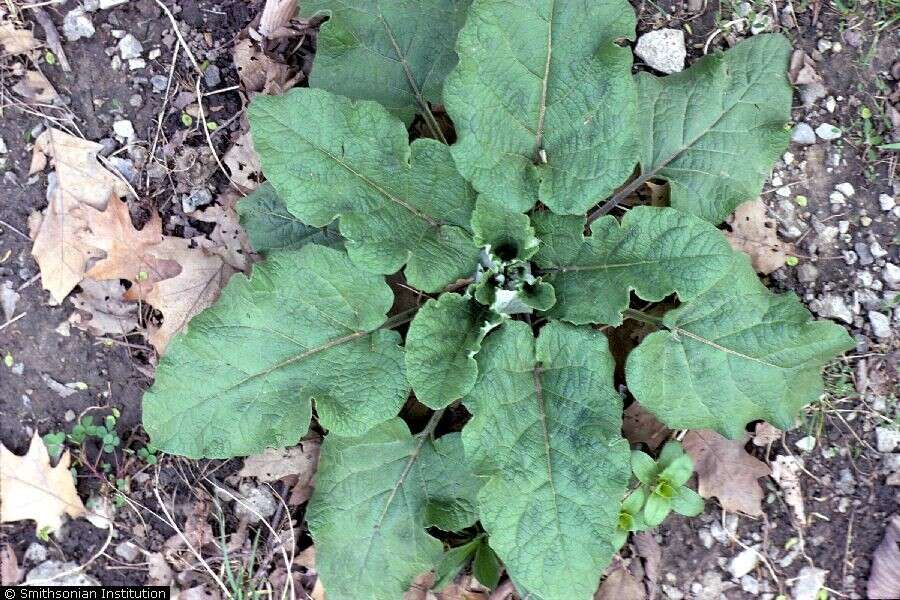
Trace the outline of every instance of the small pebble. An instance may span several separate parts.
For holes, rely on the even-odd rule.
[[[68,12],[65,16],[63,22],[63,33],[68,41],[75,41],[84,38],[89,38],[93,36],[95,32],[95,28],[89,15],[87,15],[84,8],[78,7]]]
[[[113,128],[114,133],[121,138],[130,139],[134,137],[135,133],[132,122],[126,119],[123,120],[114,121]]]
[[[831,141],[839,139],[841,137],[842,133],[841,129],[827,122],[818,126],[815,131],[819,138],[825,141]]]
[[[881,210],[887,212],[892,210],[896,205],[896,203],[893,197],[887,194],[881,194],[879,197],[879,203]]]
[[[855,193],[855,189],[851,183],[847,182],[843,182],[835,186],[835,189],[843,194],[846,198],[852,197]]]
[[[120,40],[117,46],[119,54],[122,60],[127,60],[139,58],[143,50],[142,44],[131,34],[129,33]]]
[[[870,310],[868,313],[868,318],[874,335],[880,339],[888,339],[892,337],[892,329],[889,317],[879,311]]]
[[[150,78],[150,82],[154,92],[160,93],[165,91],[167,89],[168,81],[167,77],[160,75],[155,75]]]
[[[800,122],[794,127],[791,140],[795,143],[803,145],[811,145],[816,143],[816,139],[815,132],[809,124],[804,122]]]

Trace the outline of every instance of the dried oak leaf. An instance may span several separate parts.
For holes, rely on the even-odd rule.
[[[628,570],[625,565],[620,563],[607,574],[595,595],[593,600],[644,600],[646,597],[646,593],[643,583]]]
[[[671,431],[652,414],[641,406],[638,402],[634,401],[623,413],[623,435],[630,443],[644,443],[651,449],[656,449],[665,441]]]
[[[118,336],[124,335],[139,328],[136,303],[124,301],[125,287],[117,280],[95,281],[91,279],[85,279],[80,284],[82,291],[70,297],[70,301],[77,309],[69,318],[69,323],[78,328],[97,336],[113,335]]]
[[[30,443],[28,451],[24,456],[17,456],[0,443],[0,523],[28,520],[36,521],[37,531],[54,531],[62,525],[64,514],[74,519],[86,515],[86,509],[77,493],[72,475],[69,471],[70,455],[68,451],[64,452],[56,466],[52,468],[48,451],[42,439],[35,433]]]
[[[761,502],[764,496],[764,491],[757,480],[770,474],[768,466],[746,452],[744,447],[749,438],[749,434],[737,440],[730,440],[712,430],[689,431],[683,440],[684,449],[693,459],[698,479],[698,493],[705,498],[717,497],[723,508],[730,511],[737,511],[754,516],[762,515]]]
[[[867,584],[867,590],[868,598],[875,600],[900,598],[900,513],[891,518],[886,529],[885,536],[873,555],[871,572]]]
[[[102,146],[55,129],[48,129],[37,138],[32,159],[30,175],[42,171],[51,160],[56,172],[48,181],[48,207],[42,212],[35,212],[29,218],[29,227],[33,242],[32,253],[40,268],[43,287],[51,293],[51,304],[60,304],[65,297],[83,278],[89,261],[103,255],[89,240],[89,224],[86,214],[87,210],[105,211],[112,195],[123,196],[129,192],[125,183],[104,168],[96,158]]]
[[[727,221],[732,230],[725,233],[732,247],[749,255],[753,266],[758,273],[768,274],[780,268],[785,264],[788,254],[793,251],[793,245],[781,242],[777,236],[775,222],[767,217],[765,205],[759,198],[740,205]]]
[[[21,580],[24,574],[23,570],[19,568],[18,559],[12,546],[7,543],[0,548],[0,585],[7,586],[12,586],[18,584]]]
[[[220,204],[210,206],[202,210],[195,211],[188,216],[195,219],[216,224],[209,237],[199,236],[192,238],[197,245],[212,254],[218,255],[229,265],[235,269],[247,272],[255,258],[249,239],[239,221],[239,217],[235,209],[236,202],[241,198],[234,192],[227,192],[216,199]]]
[[[16,84],[12,86],[12,90],[29,102],[45,104],[50,104],[58,98],[58,93],[50,82],[40,71],[34,70],[28,70]]]
[[[283,449],[268,448],[262,453],[250,456],[244,459],[244,465],[238,473],[239,477],[255,477],[261,482],[274,482],[290,476],[297,476],[308,481],[313,477],[317,468],[321,438],[315,437],[300,442],[297,446]]]
[[[212,255],[199,248],[191,247],[190,240],[165,236],[163,242],[149,250],[150,255],[160,260],[174,260],[180,267],[178,275],[153,283],[140,282],[129,289],[124,296],[128,300],[142,300],[161,312],[164,319],[160,325],[150,324],[148,328],[148,338],[159,354],[163,354],[171,338],[187,324],[191,318],[215,302],[221,289],[235,271],[218,256]]]
[[[0,24],[0,54],[7,55],[26,53],[41,46],[41,44],[34,36],[30,30],[16,27],[14,23],[5,19]]]
[[[249,131],[240,135],[223,157],[224,164],[228,167],[232,181],[246,192],[252,191],[259,186],[262,179],[262,171],[259,156],[253,146]]]

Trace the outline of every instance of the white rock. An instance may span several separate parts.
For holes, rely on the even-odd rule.
[[[831,204],[846,204],[846,198],[841,192],[836,190],[832,192],[829,196],[829,200]]]
[[[825,584],[826,571],[815,567],[807,567],[802,568],[793,585],[793,589],[792,596],[793,600],[816,600],[819,591]]]
[[[795,444],[800,450],[807,452],[811,451],[815,448],[816,442],[816,438],[813,436],[805,436],[797,441]]]
[[[782,158],[785,164],[787,165],[791,165],[795,160],[795,156],[793,153],[789,152],[785,152]]]
[[[683,31],[675,29],[662,29],[646,33],[639,38],[634,53],[643,60],[650,67],[663,73],[669,74],[682,71],[684,67],[684,63],[686,56],[686,51]]]
[[[832,41],[822,38],[817,41],[817,48],[819,52],[824,53],[832,48]]]
[[[48,552],[46,547],[36,542],[34,542],[29,545],[24,554],[23,560],[28,563],[35,564],[45,561],[47,558]]]
[[[126,60],[138,58],[140,57],[143,50],[143,46],[133,35],[129,33],[120,40],[117,46],[119,54],[122,60]]]
[[[791,141],[798,144],[805,145],[810,145],[815,144],[816,140],[815,132],[809,124],[804,122],[799,122],[794,128],[792,134]]]
[[[890,288],[895,290],[900,289],[900,267],[892,263],[886,263],[882,274],[882,278],[885,284]]]
[[[830,141],[839,139],[841,137],[842,133],[841,129],[827,122],[818,126],[815,131],[819,138],[825,141]]]
[[[892,210],[896,206],[896,202],[893,197],[887,194],[881,194],[879,197],[879,203],[881,210],[887,212]]]
[[[8,149],[5,142],[1,137],[0,140],[0,154],[6,154],[8,151]]]
[[[759,553],[751,548],[744,550],[730,560],[728,567],[728,571],[734,579],[739,579],[752,571],[758,564],[759,560]]]
[[[791,196],[791,190],[789,186],[783,186],[776,189],[776,194],[780,197],[787,198]]]
[[[830,113],[834,113],[837,104],[835,98],[830,96],[826,99],[825,106],[826,110]]]
[[[825,294],[822,298],[814,300],[810,305],[813,310],[822,317],[839,319],[849,324],[853,324],[853,314],[842,297],[834,294]]]
[[[140,550],[138,546],[128,540],[117,545],[114,552],[118,556],[126,561],[131,563],[135,562],[140,555]]]
[[[116,135],[126,139],[130,139],[134,137],[135,133],[132,122],[129,120],[119,120],[114,122],[113,129]]]
[[[843,194],[846,198],[852,197],[855,193],[855,189],[851,183],[847,182],[843,182],[835,186],[835,189]]]
[[[869,245],[870,252],[875,259],[882,258],[890,253],[882,247],[878,241],[874,241]]]
[[[120,5],[125,4],[131,0],[99,0],[99,9],[104,10],[109,9]]]
[[[73,562],[65,562],[54,560],[50,560],[41,563],[26,574],[25,582],[34,585],[39,585],[55,587],[71,586],[86,587],[97,587],[101,584],[92,577],[81,572],[78,564]]]
[[[134,70],[141,69],[146,67],[146,61],[141,58],[128,59],[128,64],[129,70]]]
[[[79,7],[68,12],[65,16],[63,22],[63,33],[68,41],[75,41],[82,38],[89,38],[94,35],[95,30],[90,17],[83,8]]]
[[[871,310],[868,313],[868,318],[875,336],[881,339],[888,339],[892,337],[892,329],[889,317],[877,311]]]

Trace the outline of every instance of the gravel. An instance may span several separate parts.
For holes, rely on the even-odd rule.
[[[871,309],[868,313],[869,324],[871,324],[874,335],[880,339],[888,339],[892,337],[892,329],[890,319],[889,317],[882,313]]]
[[[90,38],[96,32],[90,17],[83,8],[79,7],[68,12],[65,16],[63,22],[63,33],[68,41],[76,41],[83,38]]]
[[[635,48],[635,54],[640,58],[650,67],[663,73],[669,74],[683,71],[686,55],[686,51],[683,31],[675,29],[660,29],[645,34],[640,37]]]

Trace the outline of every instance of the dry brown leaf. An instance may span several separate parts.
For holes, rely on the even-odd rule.
[[[289,476],[297,476],[308,481],[315,473],[318,461],[321,440],[317,437],[302,441],[298,445],[290,448],[278,449],[269,448],[262,453],[245,458],[243,467],[237,474],[241,477],[255,477],[261,482],[274,482]]]
[[[802,470],[802,462],[796,457],[792,456],[778,455],[772,465],[772,477],[783,491],[785,503],[791,507],[798,526],[802,527],[806,525],[806,515],[800,477]]]
[[[27,100],[34,103],[50,104],[58,98],[58,94],[54,87],[40,71],[34,70],[28,70],[16,84],[11,87],[13,91]]]
[[[0,443],[0,523],[28,520],[35,521],[37,531],[56,531],[62,524],[64,515],[76,518],[86,515],[86,509],[77,493],[69,467],[71,458],[68,451],[64,452],[56,466],[51,467],[49,454],[45,444],[36,432],[30,443],[28,451],[24,456],[17,456]]]
[[[11,22],[5,21],[0,24],[0,54],[21,54],[40,47],[41,43],[36,39],[31,31],[27,29],[18,28]]]
[[[760,273],[768,274],[780,268],[785,264],[788,254],[793,251],[793,246],[780,241],[777,236],[775,222],[767,217],[765,205],[761,199],[756,199],[740,205],[727,221],[732,230],[725,233],[732,247],[749,255],[754,268]]]
[[[212,304],[218,297],[220,291],[234,270],[219,257],[207,254],[204,250],[190,247],[190,240],[165,236],[162,243],[150,249],[150,254],[161,260],[174,260],[181,268],[176,276],[148,285],[141,283],[132,286],[124,296],[129,300],[143,300],[162,313],[164,319],[159,326],[150,324],[148,338],[159,354],[163,354],[171,338],[183,328],[191,318]]]
[[[430,572],[417,576],[408,591],[404,593],[402,600],[488,600],[490,592],[473,577],[464,575],[457,580],[448,584],[438,592],[431,590],[434,583],[434,574]]]
[[[764,421],[760,421],[756,426],[753,438],[753,443],[755,446],[764,447],[781,439],[783,432],[779,429]]]
[[[92,246],[85,238],[88,234],[87,210],[104,211],[112,195],[124,196],[129,190],[122,181],[102,166],[96,157],[102,147],[98,144],[72,136],[56,129],[48,129],[36,139],[30,173],[34,174],[44,169],[50,160],[55,168],[55,176],[50,176],[48,184],[48,207],[42,212],[35,212],[29,218],[29,226],[33,243],[32,253],[40,268],[43,287],[51,293],[51,304],[60,304],[65,297],[83,278],[89,260],[100,257],[100,251]]]
[[[168,586],[173,582],[175,574],[162,553],[158,552],[146,553],[146,557],[148,568],[148,572],[146,585],[151,586]]]
[[[12,586],[18,584],[24,575],[23,571],[19,567],[17,557],[13,548],[10,544],[4,544],[0,550],[0,585],[7,586]]]
[[[111,335],[118,336],[127,334],[139,328],[136,304],[124,300],[125,287],[117,280],[95,281],[91,279],[84,279],[80,285],[83,290],[69,298],[77,310],[69,317],[69,322],[76,327],[97,336]]]
[[[228,150],[223,157],[223,161],[229,170],[232,182],[242,188],[244,192],[250,192],[258,187],[262,179],[262,171],[259,156],[253,146],[249,131],[243,133]]]
[[[622,429],[625,438],[632,443],[644,443],[651,449],[655,450],[665,441],[671,431],[651,413],[642,407],[638,402],[634,401],[624,412]]]
[[[233,58],[240,80],[245,92],[250,96],[260,93],[271,95],[281,94],[292,87],[301,77],[301,73],[294,73],[294,69],[267,56],[251,39],[246,38],[237,42],[234,49]]]
[[[210,253],[220,256],[226,263],[238,270],[248,272],[255,256],[246,233],[240,225],[235,206],[240,197],[236,192],[228,192],[218,198],[219,204],[210,206],[200,211],[193,212],[188,216],[205,222],[214,223],[215,227],[208,237],[202,236],[193,237],[193,241],[200,247],[205,249]]]
[[[179,272],[177,264],[173,260],[158,258],[153,251],[163,240],[161,220],[155,212],[142,230],[137,230],[132,223],[127,204],[115,197],[111,197],[105,210],[101,211],[87,209],[83,212],[89,231],[84,235],[85,241],[93,247],[103,252],[103,257],[87,270],[86,275],[96,280],[113,279],[123,279],[135,282],[140,281],[150,284],[173,276]]]
[[[894,515],[888,523],[884,538],[873,554],[871,572],[867,584],[867,595],[872,600],[895,599],[900,597],[900,515]]]
[[[742,512],[749,515],[757,516],[762,514],[761,502],[765,493],[757,480],[770,474],[770,470],[764,463],[747,453],[744,447],[749,438],[748,434],[737,440],[730,440],[712,430],[698,430],[688,432],[683,441],[684,450],[693,458],[698,479],[698,493],[705,498],[717,497],[724,510]]]
[[[646,596],[645,590],[643,584],[627,570],[623,564],[620,564],[610,572],[603,581],[595,595],[593,600],[644,600]]]

